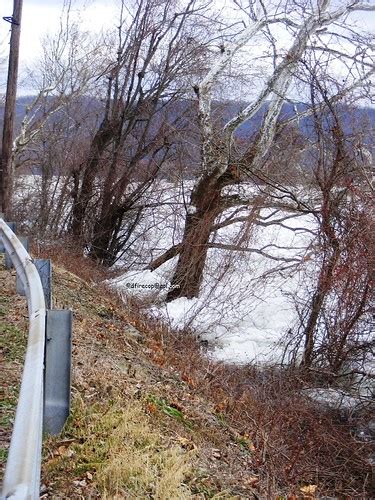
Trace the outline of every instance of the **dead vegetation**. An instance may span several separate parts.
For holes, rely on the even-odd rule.
[[[365,422],[369,422],[374,408],[370,400],[359,412],[342,412],[320,407],[302,395],[302,390],[315,384],[312,376],[301,370],[272,367],[260,369],[254,366],[240,367],[211,361],[202,354],[196,342],[186,336],[186,331],[178,335],[159,331],[159,340],[153,350],[155,362],[164,366],[174,365],[190,388],[205,396],[213,404],[215,417],[220,420],[241,448],[251,453],[251,474],[250,484],[260,498],[275,498],[279,495],[289,498],[300,498],[304,491],[311,492],[313,498],[331,494],[340,498],[371,498],[374,490],[374,473],[370,458],[375,449],[373,439],[360,439],[358,431]]]
[[[26,303],[23,297],[17,297],[12,289],[15,289],[15,273],[3,270],[3,260],[0,256],[0,281],[2,285],[0,293],[0,409],[0,481],[1,481],[8,454],[8,450],[14,419],[22,370],[23,361],[27,338],[27,308]]]
[[[373,481],[370,464],[371,442],[361,441],[354,432],[356,415],[344,415],[318,408],[301,395],[301,389],[309,384],[302,372],[227,365],[210,360],[203,352],[199,343],[186,332],[172,332],[161,323],[140,313],[140,307],[134,301],[124,305],[120,297],[88,277],[95,277],[88,260],[71,258],[68,271],[64,266],[69,252],[54,249],[54,298],[56,307],[71,307],[74,313],[73,370],[73,398],[72,413],[62,435],[45,439],[43,467],[43,498],[153,498],[158,499],[217,498],[276,498],[281,499],[334,497],[339,498],[372,498]],[[23,299],[14,300],[10,279],[0,296],[12,297],[2,319],[8,323],[21,316],[24,309]],[[369,410],[364,408],[362,418]]]

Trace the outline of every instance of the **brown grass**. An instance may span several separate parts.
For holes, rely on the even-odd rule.
[[[147,331],[154,361],[161,366],[174,366],[190,388],[208,398],[213,404],[216,415],[224,421],[243,448],[252,451],[255,477],[252,484],[263,498],[273,498],[280,494],[304,496],[303,489],[311,487],[315,495],[338,495],[343,498],[371,498],[375,484],[373,472],[368,459],[374,451],[374,443],[358,440],[353,431],[362,421],[367,422],[371,420],[371,407],[365,408],[361,413],[345,417],[338,412],[319,407],[302,395],[302,389],[314,383],[310,376],[296,370],[274,367],[236,366],[213,361],[205,356],[199,343],[189,332],[172,332],[161,323],[142,316],[140,327]],[[137,318],[137,309],[133,302],[133,313]]]
[[[0,257],[0,368],[0,484],[8,455],[8,450],[13,426],[22,372],[22,367],[27,341],[27,307],[24,298],[18,297],[9,289],[14,288],[15,282],[15,272],[6,271],[3,267],[3,256]]]
[[[115,274],[116,273],[111,273],[100,265],[96,265],[92,260],[84,256],[81,246],[80,247],[69,238],[65,238],[58,241],[46,242],[42,245],[38,245],[37,242],[32,242],[31,249],[34,257],[39,258],[51,259],[55,263],[89,283],[97,283]]]
[[[194,458],[191,452],[186,452],[180,447],[166,440],[151,423],[140,402],[133,401],[124,406],[124,401],[121,397],[101,403],[89,404],[78,397],[75,401],[71,416],[65,430],[65,434],[72,437],[68,442],[69,446],[58,446],[56,451],[53,439],[46,443],[46,449],[55,450],[45,462],[45,479],[49,477],[58,477],[60,473],[66,477],[75,476],[92,480],[90,495],[102,498],[148,498],[163,499],[167,498],[186,499],[192,498],[188,486],[183,485],[185,477],[191,476],[194,464]]]
[[[237,497],[224,494],[224,498],[312,498],[332,495],[342,498],[371,498],[374,484],[371,468],[367,459],[371,452],[371,443],[359,441],[352,433],[360,414],[344,420],[338,412],[324,410],[313,405],[300,391],[313,382],[302,373],[286,369],[231,366],[210,360],[190,333],[172,331],[161,322],[147,316],[141,303],[134,299],[128,299],[124,307],[121,296],[99,283],[107,274],[88,260],[75,254],[73,259],[69,249],[58,248],[52,256],[57,262],[90,283],[94,282],[96,296],[105,298],[111,305],[95,304],[96,312],[112,324],[115,332],[125,320],[137,328],[144,336],[145,343],[142,348],[159,373],[171,371],[186,387],[180,389],[194,402],[189,411],[200,453],[199,462],[212,459],[204,449],[218,448],[224,462],[217,461],[205,480],[205,487],[199,486],[200,498],[220,498],[220,489],[233,488],[243,492]],[[127,467],[123,467],[122,452],[118,450],[112,455],[108,456],[97,477],[103,491],[112,498],[121,497],[121,482],[126,477],[134,477]],[[176,386],[171,394],[169,378],[165,385],[157,385],[156,395],[164,397],[169,392],[169,398],[188,405]],[[180,488],[185,462],[178,460],[178,452],[171,451],[167,468],[178,467],[172,477],[179,477]],[[114,334],[109,341],[105,334],[97,337],[98,357],[102,356],[99,346],[122,345],[123,337]],[[164,433],[181,433],[181,423],[172,422],[162,429]],[[172,481],[166,474],[158,487],[162,491]],[[111,385],[103,379],[112,375],[110,371],[103,373],[102,385]],[[145,458],[144,454],[133,463],[136,469]],[[119,436],[125,436],[127,426],[118,428]],[[83,291],[78,300],[85,305],[86,300]],[[125,454],[135,452],[131,443]],[[88,317],[81,317],[87,327]],[[176,489],[174,498],[180,498]],[[111,310],[117,312],[111,318]],[[146,487],[147,479],[140,488]],[[187,494],[182,488],[181,495]]]

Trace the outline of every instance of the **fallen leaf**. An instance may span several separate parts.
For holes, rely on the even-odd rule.
[[[306,485],[308,486],[301,487],[300,490],[303,493],[307,495],[311,496],[315,495],[315,493],[317,489],[317,485]]]
[[[257,476],[250,476],[250,477],[244,480],[244,483],[249,486],[253,488],[257,487],[259,483],[259,477]]]
[[[146,409],[148,413],[152,414],[156,413],[158,408],[157,407],[154,403],[150,402],[146,405]]]
[[[65,446],[59,446],[57,450],[56,454],[61,456],[70,458],[71,457],[74,455],[74,451],[73,450],[68,448]]]
[[[228,404],[229,403],[225,400],[215,405],[215,409],[214,407],[216,413],[221,413],[227,408]]]
[[[186,438],[182,437],[179,436],[177,439],[178,442],[182,448],[189,450],[196,450],[197,448],[197,447],[194,442]]]
[[[239,443],[246,446],[247,447],[249,451],[254,452],[256,451],[255,445],[254,444],[247,433],[243,434],[245,435],[240,436]]]
[[[196,382],[190,377],[184,374],[181,377],[183,381],[187,383],[190,387],[195,388],[196,386]]]

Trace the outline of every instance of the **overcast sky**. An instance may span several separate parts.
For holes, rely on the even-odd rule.
[[[27,66],[31,66],[40,52],[41,45],[41,41],[45,35],[49,33],[53,34],[57,31],[62,10],[63,4],[63,0],[24,0],[23,7],[21,35],[20,60],[20,67],[21,75]],[[115,0],[78,0],[74,2],[74,9],[79,9],[81,13],[84,29],[97,31],[98,32],[102,29],[114,25],[119,3]],[[3,0],[0,5],[0,53],[2,58],[7,56],[9,48],[10,28],[10,24],[1,19],[5,16],[11,16],[13,9],[13,0]],[[3,64],[1,70],[1,87],[0,92],[4,90],[6,66]]]
[[[24,81],[25,70],[27,66],[31,67],[40,52],[42,38],[48,33],[56,33],[58,26],[64,0],[24,0],[21,31],[20,68],[20,82]],[[83,29],[98,32],[109,27],[116,26],[116,20],[119,9],[119,0],[74,0],[73,14],[79,10],[81,16]],[[8,54],[10,33],[10,25],[1,18],[12,15],[13,5],[13,0],[3,0],[0,5],[0,55],[3,61]],[[369,30],[375,31],[375,14],[363,12],[355,15],[357,23]],[[6,77],[6,61],[0,67],[0,92],[4,92]],[[229,0],[214,0],[222,4],[230,4]],[[27,93],[27,82],[25,87],[20,89],[22,93]]]

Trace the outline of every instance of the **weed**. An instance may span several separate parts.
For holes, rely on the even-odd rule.
[[[242,450],[248,452],[254,452],[255,450],[254,444],[252,442],[248,437],[248,436],[244,435],[246,436],[241,436],[235,439],[235,440]]]
[[[96,312],[98,316],[104,319],[106,319],[111,320],[115,318],[115,310],[113,306],[110,306],[106,307],[102,305],[101,305],[97,307]]]
[[[162,413],[183,423],[189,428],[192,428],[193,424],[185,418],[182,411],[177,408],[173,404],[169,404],[163,399],[153,395],[150,395],[147,399],[151,404],[156,406]]]
[[[0,410],[1,414],[0,419],[0,424],[2,428],[10,428],[13,422],[16,403],[12,404],[4,402],[0,402]]]
[[[228,491],[223,491],[217,492],[217,488],[212,484],[212,480],[206,476],[197,477],[194,481],[194,485],[192,486],[192,490],[195,496],[199,494],[198,498],[201,498],[213,500],[239,500],[239,497],[231,495]]]
[[[0,317],[5,317],[8,312],[8,308],[7,306],[10,301],[10,297],[4,296],[0,296]]]
[[[13,423],[18,399],[19,387],[18,385],[10,385],[2,389],[2,393],[1,396],[2,398],[0,402],[0,426],[4,431],[12,428]]]
[[[8,449],[0,447],[0,463],[6,463],[8,455]]]
[[[4,356],[7,361],[18,361],[22,360],[25,352],[26,346],[27,341],[25,336],[16,326],[8,324],[0,324],[0,349]]]
[[[192,466],[192,454],[183,450],[177,446],[171,446],[152,428],[150,418],[146,415],[140,402],[132,402],[131,406],[124,408],[124,401],[107,401],[105,405],[98,403],[88,405],[79,399],[73,406],[72,412],[65,429],[65,435],[70,437],[72,442],[68,448],[59,446],[57,441],[51,439],[45,443],[45,452],[49,451],[50,458],[46,461],[46,477],[51,476],[55,480],[60,477],[62,483],[68,472],[76,477],[83,477],[88,473],[93,476],[93,483],[102,494],[101,498],[113,498],[126,492],[127,498],[149,498],[162,499],[167,498],[180,499],[191,498],[188,487],[184,483],[184,478],[191,474]],[[50,447],[56,448],[51,454]]]
[[[225,427],[228,425],[226,419],[225,415],[222,413],[217,413],[216,416],[218,422]]]

